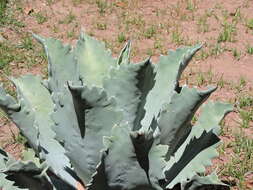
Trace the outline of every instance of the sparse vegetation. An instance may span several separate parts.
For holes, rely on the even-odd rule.
[[[37,21],[38,24],[42,24],[46,22],[47,22],[48,19],[47,16],[46,16],[41,12],[37,12],[39,13],[35,13],[35,17]]]
[[[235,48],[233,48],[232,51],[234,58],[236,58],[238,61],[240,59],[241,53],[242,52],[240,52]]]
[[[4,19],[5,15],[5,11],[7,6],[7,0],[1,0],[0,3],[0,21],[1,25],[2,23],[5,18]]]
[[[236,27],[233,23],[223,22],[225,23],[221,26],[223,26],[223,30],[221,32],[218,37],[218,43],[223,42],[234,42],[235,40],[234,35],[235,37],[236,31]]]
[[[184,43],[184,39],[181,34],[178,28],[176,28],[176,29],[172,31],[171,37],[171,41],[177,45],[182,45]]]
[[[149,39],[153,37],[156,33],[156,27],[153,25],[149,27],[144,31],[144,34],[143,32],[144,37]]]
[[[247,53],[251,55],[253,55],[253,46],[248,45],[247,48]]]
[[[107,5],[107,1],[103,0],[96,0],[96,5],[97,3],[98,10],[100,14],[104,14],[106,11]]]
[[[194,11],[196,8],[195,2],[192,0],[187,0],[186,3],[187,1],[187,5],[186,9],[192,11]]]
[[[252,163],[248,158],[244,159],[245,155],[252,157],[252,153],[248,150],[253,144],[245,134],[252,136],[253,114],[252,74],[252,68],[249,63],[253,62],[253,43],[252,39],[253,29],[253,20],[251,13],[253,6],[250,0],[245,0],[231,9],[229,1],[220,2],[214,1],[212,6],[205,2],[192,0],[160,1],[153,1],[148,5],[128,0],[111,1],[101,0],[68,0],[64,3],[54,0],[41,1],[35,0],[29,5],[27,1],[15,0],[0,0],[0,81],[6,83],[6,75],[18,75],[26,73],[30,70],[35,73],[42,71],[44,77],[48,71],[45,62],[46,56],[41,47],[34,47],[35,42],[29,32],[59,38],[74,45],[79,31],[83,29],[89,34],[105,42],[107,48],[111,48],[114,55],[124,44],[129,39],[134,42],[131,53],[135,60],[152,56],[152,60],[156,60],[158,54],[166,54],[168,50],[180,46],[199,43],[204,45],[193,60],[195,64],[191,65],[182,82],[194,86],[202,87],[207,84],[218,85],[218,90],[222,92],[220,96],[211,97],[211,99],[227,99],[236,105],[235,117],[227,116],[232,122],[223,122],[222,136],[229,137],[227,143],[221,147],[220,151],[226,159],[222,161],[218,160],[218,166],[219,176],[225,180],[231,180],[236,182],[234,190],[248,190],[249,180],[244,177],[246,171],[253,171]],[[17,136],[4,144],[13,143],[23,144],[22,137]],[[0,126],[6,123],[5,117],[0,110]],[[55,5],[59,6],[61,11],[54,9]],[[228,73],[236,68],[236,73]],[[9,88],[11,94],[13,95],[13,88]],[[240,156],[235,155],[241,150]],[[200,68],[199,63],[205,65]],[[0,145],[2,143],[0,134]],[[192,120],[197,121],[197,117]],[[242,168],[239,167],[242,162]],[[241,137],[244,142],[240,141]]]
[[[251,171],[250,168],[252,168],[253,164],[252,159],[251,159],[253,155],[253,140],[247,137],[242,133],[237,133],[233,135],[235,139],[234,141],[229,144],[228,143],[228,147],[232,148],[233,154],[234,155],[229,157],[229,161],[225,164],[223,169],[220,174],[237,180],[238,182],[237,187],[240,189],[248,189],[246,185],[244,183],[245,178],[245,174],[246,174]]]
[[[106,30],[107,29],[107,25],[104,23],[97,23],[96,25],[98,30]]]
[[[202,15],[204,16],[199,17],[198,22],[198,30],[199,32],[203,32],[204,33],[209,31],[209,24],[207,23],[208,15],[206,14]]]
[[[249,19],[247,22],[247,26],[249,29],[253,30],[253,18]]]
[[[126,37],[124,33],[122,32],[118,35],[117,39],[119,43],[122,43],[126,41]]]
[[[69,12],[68,15],[66,15],[64,19],[59,21],[59,24],[69,24],[73,22],[76,18],[76,16],[71,12]]]

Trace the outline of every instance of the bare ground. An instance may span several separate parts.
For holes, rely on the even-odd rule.
[[[152,60],[157,61],[160,54],[165,54],[168,48],[174,49],[180,46],[202,43],[203,47],[184,74],[181,82],[202,87],[208,84],[219,85],[218,90],[212,95],[211,99],[231,102],[236,105],[235,112],[229,114],[226,118],[223,127],[224,129],[221,138],[224,142],[225,151],[221,153],[220,157],[214,160],[215,165],[221,178],[225,180],[233,181],[238,184],[232,189],[253,189],[253,178],[252,174],[253,166],[243,175],[244,179],[238,179],[234,176],[227,176],[224,172],[226,164],[232,163],[231,159],[236,153],[231,146],[236,140],[235,136],[239,133],[249,139],[253,139],[253,124],[251,119],[247,127],[242,127],[243,119],[238,108],[239,101],[241,96],[253,97],[253,55],[248,52],[248,47],[253,47],[253,31],[248,25],[249,20],[252,19],[253,5],[253,0],[227,0],[223,1],[217,0],[210,1],[206,0],[195,0],[190,1],[182,0],[173,1],[161,0],[154,1],[150,0],[108,1],[76,0],[25,0],[18,3],[10,3],[10,9],[15,17],[26,25],[21,28],[5,26],[0,29],[0,33],[9,41],[13,43],[20,43],[24,33],[35,33],[43,36],[59,38],[67,43],[75,44],[76,40],[81,29],[105,42],[108,48],[112,49],[112,53],[116,56],[124,44],[126,40],[131,39],[133,44],[132,61],[139,61],[152,54]],[[16,142],[14,137],[18,132],[14,126],[4,118],[0,119],[0,140],[4,148],[18,158],[22,149],[22,145]],[[26,62],[11,62],[9,74],[16,76],[27,73],[41,74],[45,77],[46,62],[44,61],[28,67]],[[253,109],[251,105],[243,109],[249,112]],[[2,77],[1,81],[6,81],[6,78]],[[240,167],[238,164],[233,167]]]

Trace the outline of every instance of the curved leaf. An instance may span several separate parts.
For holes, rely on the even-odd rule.
[[[58,99],[55,100],[56,108],[53,114],[53,118],[57,126],[55,129],[57,134],[62,140],[67,151],[67,154],[75,170],[84,183],[89,183],[93,174],[96,170],[96,168],[100,161],[101,157],[100,152],[103,148],[103,136],[108,136],[113,126],[121,121],[121,113],[116,110],[115,102],[112,98],[108,100],[106,93],[101,89],[94,87],[90,89],[86,86],[69,86],[69,90],[71,91],[71,96],[67,91],[63,94],[58,94]],[[79,126],[78,118],[75,113],[81,110],[83,121],[82,126]],[[80,132],[80,128],[85,128],[85,133],[84,138]],[[74,103],[69,102],[72,98]]]
[[[218,154],[215,148],[218,146],[219,139],[212,131],[208,132],[204,131],[199,138],[193,137],[184,149],[181,146],[175,154],[175,156],[172,156],[169,161],[168,161],[164,170],[165,175],[167,184],[166,188],[173,188],[177,183],[181,183],[190,179],[197,173],[203,173],[205,170],[205,166],[211,165],[211,159],[219,155]]]
[[[44,189],[46,190],[51,188],[51,184],[50,183],[44,176],[38,177],[37,175],[41,174],[43,170],[43,168],[41,168],[37,167],[35,163],[31,161],[27,161],[25,162],[21,161],[17,161],[9,155],[4,151],[0,149],[0,188],[7,190],[29,189],[34,190],[36,189],[40,190]]]
[[[106,175],[107,175],[108,186],[110,187],[110,190],[126,189],[133,190],[152,190],[157,188],[152,187],[147,175],[144,170],[140,166],[135,153],[134,147],[131,141],[130,135],[130,131],[129,126],[116,126],[112,128],[111,137],[106,139],[107,150],[107,154],[104,161]],[[121,149],[124,148],[124,151]]]
[[[218,125],[220,122],[225,116],[227,114],[232,111],[234,110],[233,105],[226,103],[209,101],[208,103],[203,105],[201,108],[201,114],[196,124],[196,126],[202,126],[200,127],[207,131],[213,130],[217,136],[220,132],[220,128]],[[213,117],[210,117],[211,116]]]
[[[110,190],[110,189],[107,182],[107,177],[105,171],[105,158],[106,154],[107,153],[103,152],[101,158],[101,160],[96,169],[96,171],[92,176],[92,178],[89,184],[87,184],[87,190],[102,190],[100,189],[106,190]]]
[[[195,88],[188,88],[187,86],[183,86],[180,93],[174,91],[170,103],[165,105],[160,113],[158,120],[158,126],[161,132],[161,144],[169,145],[169,151],[167,157],[175,152],[176,148],[178,148],[178,144],[190,130],[190,123],[195,113],[200,106],[210,95],[210,94],[216,90],[216,88],[212,87],[204,91],[200,91]]]
[[[225,114],[232,110],[232,106],[229,104],[215,103],[211,102],[203,106],[200,118],[196,124],[192,129],[190,133],[184,142],[170,159],[167,163],[166,167],[164,170],[166,176],[167,184],[167,188],[171,188],[178,183],[182,183],[191,178],[197,173],[203,173],[205,170],[205,166],[211,165],[211,159],[217,156],[218,154],[215,148],[217,147],[219,140],[216,134],[219,128],[218,124]],[[206,121],[202,118],[209,116],[210,119]],[[211,113],[214,114],[210,117]]]
[[[146,100],[146,97],[149,91],[154,85],[153,66],[149,59],[141,63],[133,64],[122,64],[114,68],[111,68],[109,77],[105,78],[103,86],[108,94],[109,97],[114,97],[116,101],[119,108],[123,110],[124,117],[122,123],[128,122],[131,129],[136,130],[141,128],[140,121],[144,117],[145,111],[143,108]]]
[[[156,76],[155,77],[155,82],[154,86],[147,96],[145,107],[146,112],[144,117],[142,121],[143,128],[145,129],[149,128],[153,118],[157,119],[158,113],[159,115],[160,110],[164,104],[170,102],[172,96],[174,92],[178,86],[178,81],[183,71],[188,64],[192,57],[201,47],[200,45],[196,45],[198,46],[180,48],[175,51],[170,50],[168,56],[161,56],[160,61],[156,64],[155,69]]]
[[[52,92],[56,92],[61,90],[63,88],[67,81],[79,81],[78,69],[76,60],[75,59],[73,50],[70,45],[64,45],[58,40],[51,38],[43,38],[40,36],[34,34],[33,36],[43,45],[47,56],[48,62],[48,78],[47,85],[48,89]]]
[[[196,175],[187,182],[182,184],[181,185],[181,189],[184,190],[195,190],[203,188],[204,189],[208,188],[209,189],[225,189],[229,190],[229,186],[223,183],[219,180],[217,175],[214,172],[209,175],[205,176],[202,176]]]
[[[77,62],[80,70],[80,75],[83,81],[86,85],[90,87],[94,85],[98,87],[102,87],[102,82],[104,77],[109,73],[109,69],[112,67],[116,66],[116,60],[111,56],[111,52],[108,50],[106,50],[104,43],[102,43],[91,37],[83,33],[81,33],[80,37],[77,43],[77,46],[75,50],[75,57],[77,58]]]
[[[26,75],[16,79],[12,79],[16,87],[17,91],[18,98],[20,102],[20,109],[16,112],[9,112],[9,115],[16,124],[27,139],[32,148],[41,155],[41,158],[46,160],[46,162],[50,168],[57,175],[63,178],[67,182],[72,185],[75,185],[76,181],[70,174],[65,171],[64,167],[71,167],[68,158],[64,155],[65,151],[63,147],[55,140],[54,141],[55,133],[51,128],[54,123],[51,119],[50,115],[53,111],[54,107],[49,91],[43,86],[40,77],[30,75]],[[59,160],[56,163],[55,160]]]

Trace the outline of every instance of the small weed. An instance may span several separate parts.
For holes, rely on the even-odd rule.
[[[241,88],[245,87],[246,83],[246,82],[245,78],[241,76],[239,82],[239,86],[243,87]]]
[[[198,60],[204,60],[208,58],[209,57],[209,53],[203,49],[201,49],[197,55],[196,58]]]
[[[213,81],[213,74],[211,70],[211,68],[207,71],[206,76],[208,83],[212,83]]]
[[[238,105],[240,108],[251,107],[252,106],[253,108],[253,97],[249,96],[240,96],[238,101]]]
[[[193,0],[187,0],[187,5],[186,9],[192,11],[196,10],[196,6]]]
[[[1,70],[5,68],[9,63],[13,61],[15,57],[14,48],[10,46],[5,43],[0,43],[0,68]]]
[[[241,13],[240,8],[237,8],[233,16],[233,20],[232,18],[233,23],[238,23],[242,18],[242,17]]]
[[[173,39],[171,39],[173,43],[176,43],[178,45],[182,45],[184,42],[184,40],[181,34],[178,29],[174,30],[172,32],[171,38]]]
[[[12,27],[15,26],[20,27],[24,27],[25,25],[24,23],[20,21],[15,18],[14,17],[13,13],[9,13],[9,11],[7,11],[7,8],[8,0],[0,0],[0,25],[12,25]]]
[[[248,45],[247,48],[247,53],[251,55],[253,55],[253,46]]]
[[[223,25],[223,31],[219,34],[218,38],[217,42],[218,40],[218,43],[223,42],[234,42],[234,36],[236,33],[236,28],[234,24],[232,23],[233,24],[225,22]]]
[[[198,72],[197,75],[197,79],[196,77],[197,83],[197,85],[200,86],[204,84],[205,82],[205,78],[203,73],[202,72]]]
[[[41,63],[46,60],[45,59],[45,54],[41,47],[37,49],[34,45],[32,38],[27,34],[26,34],[18,45],[5,42],[6,43],[0,43],[0,68],[4,73],[8,75],[11,70],[10,64],[8,63],[15,63],[13,66],[16,66],[16,63],[22,63],[22,66],[26,66],[28,67],[36,63]]]
[[[28,50],[32,50],[34,45],[33,42],[32,38],[28,35],[27,35],[25,36],[24,36],[20,45],[19,46],[20,48]]]
[[[117,38],[118,42],[121,43],[126,41],[126,37],[124,33],[120,33]]]
[[[240,50],[239,52],[236,48],[233,48],[232,51],[232,53],[235,59],[236,58],[238,61],[240,58],[241,54]]]
[[[148,48],[146,53],[149,57],[150,56],[154,55],[154,52],[152,48]]]
[[[223,74],[218,81],[217,84],[220,88],[223,88],[225,85],[225,80],[223,78]]]
[[[67,34],[67,38],[71,39],[75,37],[75,35],[74,30],[70,30],[72,31],[68,31]]]
[[[7,15],[6,19],[6,23],[4,24],[10,24],[15,26],[21,28],[25,27],[25,24],[21,21],[18,20],[14,18],[10,18],[9,16],[9,19]]]
[[[60,29],[56,26],[58,25],[53,25],[53,27],[52,31],[55,33],[61,32],[60,31]]]
[[[241,109],[239,113],[242,120],[241,127],[244,128],[248,128],[249,126],[250,121],[253,121],[253,110],[251,111],[245,110],[247,111],[243,110],[242,111]]]
[[[107,6],[107,2],[103,0],[97,0],[96,3],[100,14],[104,14],[106,11]]]
[[[7,0],[1,0],[0,3],[0,24],[2,21],[3,18],[4,20],[5,12],[5,11],[7,7]]]
[[[156,33],[156,29],[154,25],[150,26],[149,29],[148,27],[144,33],[143,32],[144,37],[149,39],[153,37]]]
[[[43,14],[40,12],[39,12],[35,14],[35,17],[38,24],[42,24],[46,22],[47,22],[48,18]]]
[[[46,0],[48,6],[49,4],[49,6],[52,5],[54,2],[54,0]]]
[[[162,50],[163,46],[160,40],[156,40],[154,43],[154,48],[157,49]]]
[[[198,27],[198,31],[201,32],[203,32],[204,33],[209,31],[209,25],[207,24],[207,20],[208,16],[206,15],[204,15],[200,17],[197,22]]]
[[[221,10],[222,14],[223,18],[224,16],[224,20],[227,20],[228,19],[230,15],[228,10],[224,9],[222,9],[222,12]]]
[[[253,139],[250,139],[246,137],[242,134],[236,134],[235,137],[235,141],[231,143],[230,147],[232,147],[234,153],[233,153],[228,157],[230,157],[230,161],[223,165],[223,170],[222,168],[221,175],[224,176],[229,176],[238,180],[239,181],[237,185],[239,189],[246,189],[245,186],[244,182],[245,178],[244,177],[246,173],[253,170],[253,164],[252,160],[253,154]]]
[[[217,43],[215,45],[211,47],[209,54],[209,55],[217,57],[218,56],[227,50],[226,47],[222,47],[221,44]]]
[[[59,24],[69,24],[73,22],[76,18],[76,17],[71,11],[63,20],[59,21]]]
[[[245,81],[244,77],[241,76],[239,80],[238,84],[234,85],[234,87],[237,91],[238,92],[242,91],[242,90],[246,85],[246,79]]]
[[[106,23],[97,23],[96,25],[98,30],[106,30],[107,26]]]
[[[253,18],[252,18],[248,20],[246,26],[247,24],[247,27],[251,30],[253,30]]]
[[[123,16],[125,17],[124,20],[124,21],[127,26],[129,25],[133,25],[137,27],[139,29],[144,27],[145,25],[145,21],[139,14],[137,17],[127,16],[129,17]]]

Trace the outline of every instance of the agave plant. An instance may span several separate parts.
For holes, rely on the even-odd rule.
[[[206,166],[211,166],[211,159],[218,155],[216,149],[219,143],[219,123],[224,116],[232,110],[232,105],[223,103],[211,101],[202,105],[217,87],[209,87],[205,90],[200,90],[179,85],[180,76],[193,56],[201,47],[200,45],[180,48],[175,51],[169,50],[168,55],[162,56],[157,64],[152,64],[150,59],[137,63],[130,63],[130,42],[128,42],[116,59],[112,57],[110,51],[106,50],[105,45],[85,34],[81,34],[76,47],[64,45],[58,40],[34,35],[37,40],[44,45],[48,60],[48,80],[42,80],[39,76],[27,75],[11,79],[17,89],[17,98],[12,98],[1,86],[0,91],[0,106],[17,126],[26,138],[31,149],[25,151],[25,160],[16,161],[2,149],[0,153],[0,188],[5,190],[14,189],[75,189],[78,183],[84,184],[87,190],[153,190],[172,189],[193,190],[205,187],[216,187],[229,188],[218,180],[217,174],[204,175]],[[201,105],[200,116],[193,127],[191,120]]]

